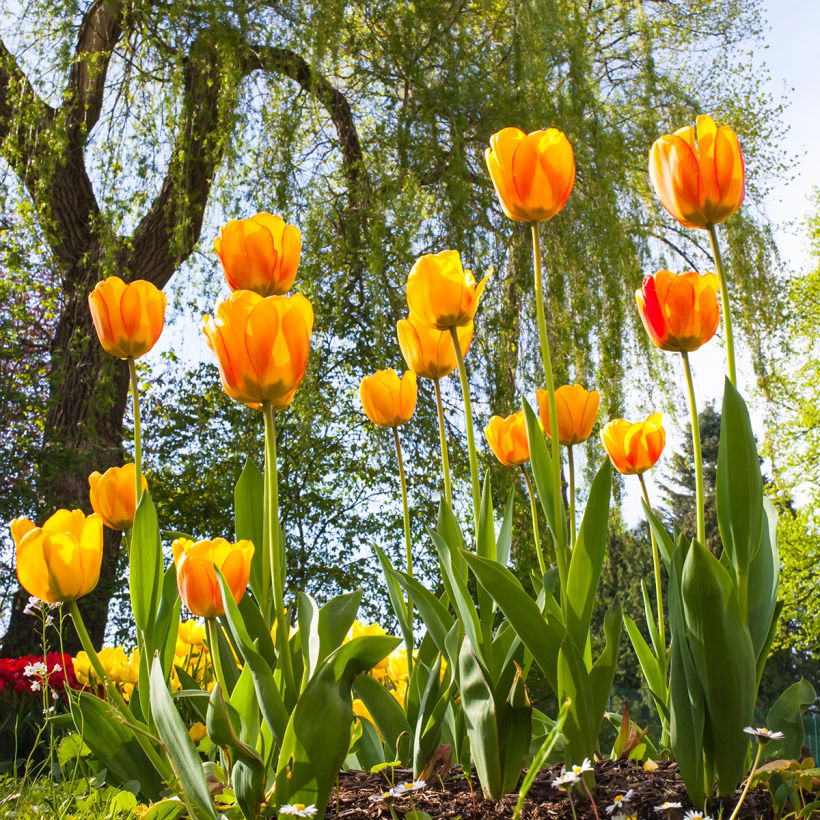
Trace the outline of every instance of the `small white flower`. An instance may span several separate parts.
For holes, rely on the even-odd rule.
[[[619,812],[612,817],[611,820],[639,820],[637,814],[633,813]]]
[[[41,690],[41,686],[40,682],[35,680],[31,682],[30,687],[31,691],[34,692]]]
[[[426,781],[422,780],[417,780],[397,785],[388,790],[387,795],[391,797],[398,797],[403,795],[409,793],[425,789],[427,786]]]
[[[314,805],[307,805],[300,803],[293,804],[286,804],[279,808],[279,815],[287,815],[299,817],[314,817],[317,813],[317,807]]]
[[[676,809],[682,808],[682,804],[677,801],[665,801],[664,803],[655,807],[655,812],[660,813]]]
[[[52,689],[51,696],[53,701],[55,701],[59,700],[59,693],[55,690]]]
[[[688,810],[684,815],[683,820],[712,820],[711,816],[703,814],[703,813],[696,810]]]
[[[41,600],[33,596],[30,596],[25,607],[23,611],[25,615],[36,615],[39,611],[43,603]]]
[[[52,671],[58,671],[56,672],[62,671],[62,667],[59,663],[55,663],[52,668]]]
[[[48,615],[45,620],[45,626],[48,627],[53,625],[54,621],[52,616]]]
[[[611,805],[606,808],[606,812],[611,815],[615,812],[624,808],[624,804],[628,804],[635,794],[634,789],[629,789],[623,794],[619,794],[614,797],[612,805]]]
[[[593,771],[593,767],[589,759],[585,758],[581,765],[574,765],[570,768],[573,774],[580,779],[583,773]]]
[[[45,663],[39,661],[34,663],[26,665],[23,672],[25,677],[44,677],[47,673],[47,667]]]
[[[572,771],[563,771],[561,775],[552,781],[552,785],[557,788],[564,788],[575,784],[580,781],[580,777]]]
[[[760,743],[766,743],[772,740],[781,740],[785,738],[784,733],[779,731],[772,731],[765,727],[756,728],[749,726],[743,729],[744,732],[757,738]]]

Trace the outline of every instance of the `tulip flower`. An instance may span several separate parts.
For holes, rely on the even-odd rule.
[[[450,333],[430,325],[411,313],[407,318],[397,322],[397,333],[400,348],[409,369],[419,376],[433,380],[444,378],[456,369],[458,365]],[[466,355],[473,337],[474,325],[472,321],[457,329],[462,355]]]
[[[623,419],[616,419],[609,422],[601,432],[602,443],[614,467],[624,475],[641,475],[657,463],[665,444],[665,434],[660,413],[652,413],[642,422],[632,423]]]
[[[111,276],[97,284],[88,297],[93,322],[102,347],[111,355],[123,359],[136,359],[150,351],[156,343],[163,329],[166,300],[165,294],[149,281],[137,280],[127,284],[117,276]]]
[[[360,399],[365,413],[374,424],[384,427],[397,427],[409,421],[412,417],[415,409],[417,397],[417,381],[415,373],[407,371],[401,379],[393,369],[387,369],[363,378],[360,385]]]
[[[744,162],[738,138],[734,131],[726,126],[717,127],[710,116],[699,116],[695,127],[687,126],[670,135],[661,136],[652,146],[649,157],[649,175],[656,192],[664,208],[685,227],[703,228],[724,222],[740,208],[745,196]]]
[[[250,540],[241,540],[232,544],[223,538],[195,542],[189,539],[180,538],[173,542],[172,547],[180,595],[184,604],[193,614],[206,618],[214,618],[225,615],[224,604],[215,571],[219,569],[231,591],[234,601],[238,604],[244,596],[248,582],[254,546]]]
[[[267,403],[277,412],[290,404],[305,374],[314,316],[311,304],[303,295],[262,297],[250,291],[239,290],[218,305],[215,316],[205,315],[203,328],[209,346],[216,356],[224,391],[232,398],[258,408]]]
[[[281,217],[262,212],[246,219],[231,220],[222,227],[214,245],[214,249],[221,261],[227,283],[232,290],[250,290],[264,296],[285,294],[293,285],[299,264],[301,251],[301,233],[296,226],[286,224]]]
[[[580,384],[560,386],[555,392],[556,409],[560,444],[569,447],[587,440],[591,434],[592,428],[596,419],[600,401],[600,394],[596,391],[586,391]],[[547,436],[551,436],[550,418],[547,391],[540,388],[537,392],[537,398],[542,426]]]
[[[481,295],[489,277],[489,273],[477,284],[471,271],[463,269],[458,251],[449,250],[434,254],[426,254],[417,259],[410,272],[407,282],[407,299],[410,310],[421,322],[441,330],[448,330],[455,327],[466,327],[472,324]]]
[[[696,350],[712,338],[718,327],[720,311],[717,295],[719,285],[718,278],[714,273],[699,274],[691,271],[678,275],[662,269],[655,274],[644,278],[641,289],[636,290],[636,301],[643,324],[653,343],[663,350],[677,352],[690,352]]]
[[[114,530],[129,530],[133,525],[136,507],[135,464],[129,463],[119,467],[112,467],[102,474],[96,471],[88,476],[90,502],[94,512],[100,515],[105,525]],[[140,476],[143,492],[147,490],[148,486],[144,476]]]
[[[507,127],[493,135],[485,152],[485,160],[499,201],[506,216],[515,221],[539,222],[550,220],[563,209],[573,188],[575,179],[575,165],[573,149],[563,132],[554,128],[527,133],[518,128]]]
[[[526,428],[523,411],[519,411],[505,418],[497,415],[492,417],[484,430],[488,442],[497,459],[505,466],[512,467],[521,465],[530,460],[530,454]]]
[[[91,592],[98,583],[102,558],[103,538],[101,517],[95,513],[87,516],[80,510],[59,509],[39,528],[30,519],[20,518],[13,521],[10,528],[16,549],[17,576],[20,583],[32,596],[49,603],[73,601]]]

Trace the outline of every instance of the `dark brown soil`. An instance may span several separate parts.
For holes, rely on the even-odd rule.
[[[596,786],[592,794],[600,820],[610,820],[606,810],[616,795],[623,794],[630,788],[635,792],[629,808],[642,820],[680,820],[692,804],[688,801],[683,783],[678,776],[676,763],[659,761],[657,770],[648,773],[634,761],[601,761],[595,765]],[[391,806],[399,819],[412,810],[427,812],[431,817],[476,820],[480,818],[511,818],[518,794],[509,795],[497,802],[483,798],[477,778],[466,779],[460,769],[454,767],[443,781],[429,782],[425,789],[394,799]],[[326,818],[390,818],[391,803],[380,796],[390,787],[386,777],[390,770],[377,775],[350,771],[341,773],[338,787],[331,798]],[[572,820],[572,813],[568,796],[550,784],[562,772],[560,765],[540,771],[527,796],[523,817]],[[773,818],[771,802],[765,786],[749,790],[738,817],[744,820]],[[736,797],[710,801],[707,814],[717,819],[722,814],[725,819],[732,813]],[[578,820],[594,820],[595,814],[588,798],[574,793],[573,800]],[[404,769],[394,769],[395,784],[412,781],[412,771]],[[682,809],[656,813],[655,807],[665,802],[681,802]]]

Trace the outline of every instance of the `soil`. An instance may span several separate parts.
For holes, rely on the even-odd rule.
[[[391,805],[398,819],[413,810],[426,812],[433,818],[476,820],[480,818],[512,818],[518,794],[511,794],[498,801],[485,799],[475,775],[469,782],[457,766],[441,779],[436,778],[423,789],[388,801],[382,795],[390,787],[388,770],[376,775],[357,771],[342,772],[328,807],[326,818],[391,818]],[[595,766],[595,787],[592,793],[600,820],[609,820],[608,808],[615,797],[633,788],[634,794],[629,806],[630,812],[642,820],[681,820],[686,811],[692,808],[674,762],[659,762],[656,770],[648,772],[632,760],[600,761]],[[527,795],[523,817],[572,820],[573,814],[567,794],[552,786],[552,782],[561,772],[561,765],[540,771]],[[749,791],[738,815],[741,820],[766,819],[774,817],[768,791],[762,786]],[[737,797],[711,800],[708,806],[708,815],[715,818],[731,816]],[[595,820],[595,813],[588,797],[575,792],[572,797],[577,820]],[[396,784],[412,781],[412,770],[395,768],[393,776]],[[683,808],[659,813],[654,808],[667,801],[680,803]]]

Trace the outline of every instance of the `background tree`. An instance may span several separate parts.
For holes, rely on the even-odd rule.
[[[457,246],[469,267],[497,269],[481,313],[470,360],[480,422],[539,387],[526,231],[502,218],[483,167],[483,150],[492,131],[515,122],[528,129],[554,124],[566,131],[577,150],[578,180],[570,205],[544,234],[553,342],[560,380],[580,380],[604,390],[604,415],[620,412],[624,373],[645,341],[638,329],[630,295],[647,266],[706,264],[708,250],[696,232],[680,232],[648,193],[645,154],[655,136],[710,110],[741,132],[750,173],[749,198],[753,202],[785,161],[767,141],[779,113],[750,66],[737,63],[738,42],[761,36],[755,0],[735,0],[731,11],[704,0],[602,4],[567,0],[442,2],[217,0],[99,0],[63,5],[37,0],[24,6],[4,3],[0,53],[0,153],[9,172],[2,187],[4,210],[17,214],[25,236],[40,238],[34,256],[44,262],[56,311],[46,354],[37,454],[25,477],[37,491],[14,511],[42,517],[56,506],[87,506],[86,475],[121,461],[126,369],[100,352],[87,317],[86,294],[100,277],[113,273],[166,285],[181,270],[171,287],[182,336],[186,314],[200,315],[220,294],[220,279],[211,255],[202,256],[222,219],[260,209],[279,211],[303,229],[305,253],[297,285],[316,305],[317,323],[309,380],[285,422],[291,496],[287,535],[294,548],[293,578],[321,584],[329,568],[358,555],[353,529],[397,543],[398,518],[365,522],[383,515],[383,498],[394,497],[390,456],[377,432],[362,424],[354,389],[363,372],[401,364],[393,328],[405,311],[402,284],[417,253]],[[763,336],[776,298],[769,236],[748,208],[727,233],[729,261],[745,328]],[[83,605],[95,641],[102,640],[120,540],[109,533],[102,582]],[[430,475],[437,458],[429,395],[409,436],[417,476]],[[357,499],[355,510],[309,526],[312,535],[300,533],[297,499]],[[2,652],[22,652],[29,634],[18,597]],[[156,468],[157,494],[166,482],[204,474],[178,463]],[[250,448],[257,419],[249,411],[228,417]],[[227,497],[211,518],[189,520],[184,530],[226,526]],[[418,486],[419,528],[432,516],[432,502]],[[193,381],[214,372],[193,368],[177,374]],[[752,344],[758,366],[767,365],[765,347]],[[207,446],[184,457],[208,462]],[[459,392],[448,386],[445,399],[454,405]],[[461,438],[457,421],[451,420],[454,444]],[[214,385],[190,381],[205,395]]]

